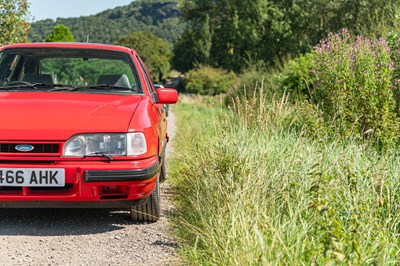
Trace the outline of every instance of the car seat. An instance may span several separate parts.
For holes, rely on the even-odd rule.
[[[99,77],[98,84],[101,85],[101,84],[108,85],[113,85],[127,88],[131,88],[129,80],[127,76],[128,75],[123,74],[121,75],[103,75]]]
[[[54,83],[51,75],[49,74],[42,74],[32,73],[28,73],[23,76],[22,81],[25,81],[33,84],[36,83],[42,83],[50,85],[53,85]]]

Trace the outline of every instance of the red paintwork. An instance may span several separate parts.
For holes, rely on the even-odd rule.
[[[178,94],[176,90],[175,89],[165,88],[160,88],[156,90],[157,96],[158,94],[158,99],[159,103],[166,104],[174,104],[177,102],[178,98]]]
[[[22,140],[29,136],[30,140],[65,141],[73,135],[80,133],[104,132],[104,125],[107,125],[107,132],[127,132],[133,112],[144,96],[109,95],[111,94],[92,94],[61,92],[23,92],[17,93],[13,92],[9,93],[0,91],[0,113],[5,115],[0,116],[0,123],[1,127],[0,136],[0,140]]]
[[[18,154],[0,153],[0,168],[65,168],[65,182],[74,185],[71,189],[64,191],[49,191],[45,193],[34,192],[25,187],[20,191],[8,191],[4,193],[0,188],[0,206],[2,201],[30,201],[89,202],[112,201],[114,199],[100,199],[101,193],[104,186],[120,186],[128,196],[122,200],[134,200],[149,197],[156,181],[156,176],[144,181],[129,181],[84,183],[84,170],[129,170],[149,168],[158,161],[167,139],[166,120],[163,104],[177,102],[177,91],[158,91],[157,93],[161,101],[157,103],[153,102],[144,74],[141,70],[134,50],[124,47],[108,45],[77,43],[26,43],[0,47],[0,51],[7,49],[55,47],[60,48],[74,48],[96,50],[118,51],[129,54],[137,69],[143,89],[143,95],[94,94],[78,92],[14,92],[0,91],[0,143],[58,143],[62,146],[71,136],[82,133],[107,132],[121,133],[130,132],[143,132],[146,137],[148,151],[145,155],[126,157],[115,157],[113,162],[101,157],[91,158],[62,158],[61,151],[57,154]]]
[[[54,48],[70,48],[83,49],[98,50],[117,51],[136,54],[136,52],[132,49],[120,46],[102,44],[80,43],[53,43],[50,42],[46,43],[22,43],[10,45],[3,46],[0,48],[0,52],[2,50],[18,48],[47,48],[45,47]]]

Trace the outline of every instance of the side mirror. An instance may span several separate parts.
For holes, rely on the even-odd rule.
[[[175,104],[178,100],[178,94],[177,90],[169,88],[157,88],[156,91],[158,98],[158,103],[161,104]]]

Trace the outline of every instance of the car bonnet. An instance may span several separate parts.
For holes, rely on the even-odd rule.
[[[0,121],[1,127],[0,136],[0,140],[65,140],[76,134],[85,133],[108,132],[115,132],[119,133],[127,132],[129,123],[135,111],[143,96],[139,95],[97,94],[81,93],[47,92],[4,92],[0,94]]]

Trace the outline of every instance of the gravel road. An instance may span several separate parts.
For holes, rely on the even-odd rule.
[[[170,235],[169,218],[174,210],[171,201],[171,189],[166,182],[161,185],[162,195],[162,217],[157,223],[149,224],[140,224],[132,222],[127,211],[90,210],[77,209],[0,209],[0,265],[174,265],[178,263],[177,250],[179,245]],[[171,112],[169,118],[169,132],[171,139],[175,133],[175,119]],[[169,145],[169,153],[173,150]]]

